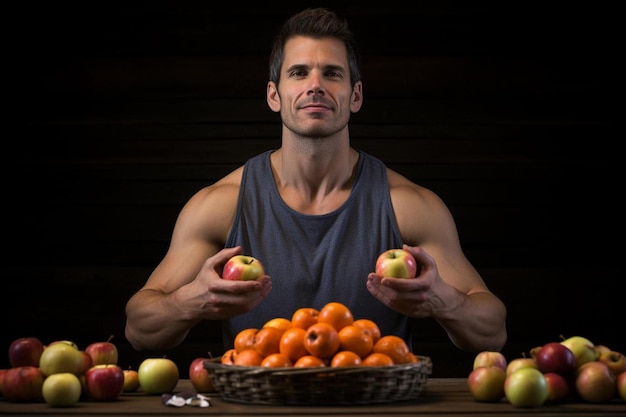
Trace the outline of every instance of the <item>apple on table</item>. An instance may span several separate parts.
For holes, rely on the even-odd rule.
[[[42,388],[42,394],[44,399],[47,404],[53,407],[68,407],[74,405],[79,401],[82,394],[82,384],[78,376],[74,374],[65,372],[67,373],[56,373],[45,378]]]
[[[587,362],[580,367],[577,372],[575,383],[576,390],[579,396],[585,401],[593,403],[601,403],[610,401],[616,395],[617,383],[615,376],[607,364],[596,360]]]
[[[480,351],[475,357],[473,364],[473,369],[483,366],[496,366],[501,368],[506,372],[507,364],[507,360],[503,353],[496,351]]]
[[[104,341],[96,342],[90,344],[85,348],[85,352],[92,358],[93,365],[108,364],[118,364],[118,350],[115,344],[114,345],[111,341],[114,336],[110,336],[108,340]]]
[[[204,393],[213,391],[214,389],[212,380],[208,370],[203,364],[211,358],[207,357],[198,357],[193,360],[190,364],[189,371],[189,378],[196,392],[200,393]]]
[[[38,367],[30,366],[20,366],[9,368],[4,374],[2,380],[2,393],[5,400],[11,402],[43,402],[43,398],[42,391],[43,383],[46,377]]]
[[[39,367],[46,377],[56,373],[69,372],[78,376],[85,372],[85,360],[83,355],[75,343],[58,342],[58,343],[49,344],[44,350],[40,356]]]
[[[376,261],[375,268],[376,274],[382,277],[407,278],[412,278],[416,277],[417,271],[417,263],[413,255],[405,249],[397,248],[387,250],[380,254]]]
[[[565,339],[560,342],[560,343],[566,346],[573,352],[576,359],[577,368],[580,368],[583,364],[587,362],[594,361],[598,358],[598,354],[595,347],[594,343],[588,339],[584,337],[580,336],[572,336]]]
[[[8,354],[9,360],[11,367],[30,366],[38,367],[40,357],[44,349],[43,343],[37,337],[21,337],[12,341],[9,347]]]
[[[544,375],[536,368],[528,366],[516,370],[506,376],[504,385],[505,395],[506,399],[515,407],[522,407],[529,408],[538,407],[544,404],[548,396],[548,386]]]
[[[179,380],[179,370],[177,366],[171,359],[163,357],[157,358],[147,358],[142,361],[138,369],[138,376],[141,390],[147,394],[167,394],[172,392],[176,386]]]
[[[100,401],[112,401],[118,399],[122,392],[124,384],[124,372],[118,365],[110,364],[101,364],[92,366],[85,374],[85,386],[87,397],[90,399]]]
[[[265,273],[262,263],[257,259],[251,256],[245,255],[235,255],[228,260],[224,266],[222,274],[222,278],[226,280],[254,280],[264,275]]]
[[[138,374],[137,370],[131,368],[127,368],[129,369],[124,369],[123,374],[124,372],[124,377],[123,392],[134,392],[138,390],[140,386]]]
[[[467,383],[469,391],[475,401],[482,402],[498,402],[505,396],[504,389],[504,384],[506,377],[506,372],[501,366],[493,365],[488,366],[478,366],[471,371],[467,379]]]
[[[577,368],[576,358],[573,352],[565,345],[559,342],[548,342],[536,351],[534,358],[538,369],[545,374],[551,372],[557,373],[568,377],[573,376]]]

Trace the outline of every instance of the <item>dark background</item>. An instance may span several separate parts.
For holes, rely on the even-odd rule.
[[[266,105],[267,60],[272,37],[284,19],[308,4],[296,3],[239,6],[185,1],[148,4],[93,2],[77,5],[49,3],[6,9],[5,45],[4,222],[1,348],[20,336],[38,336],[44,343],[70,338],[81,346],[113,336],[120,351],[120,365],[136,367],[144,357],[167,355],[178,363],[184,376],[193,357],[222,353],[217,323],[200,324],[181,347],[165,352],[134,352],[124,338],[124,303],[145,281],[165,252],[178,211],[192,194],[242,164],[248,157],[280,145],[280,120]],[[506,6],[477,2],[386,2],[368,7],[356,2],[331,5],[338,12],[347,17],[361,44],[365,104],[352,119],[353,145],[381,158],[392,168],[441,195],[454,214],[465,253],[508,308],[509,340],[503,352],[511,359],[537,345],[577,334],[626,353],[623,325],[624,280],[621,162],[616,146],[617,66],[616,11],[602,2],[577,5],[567,2],[507,2]],[[436,323],[423,319],[416,327],[415,353],[433,357],[434,376],[467,376],[475,355],[457,350]],[[8,367],[8,357],[0,355],[0,367]]]

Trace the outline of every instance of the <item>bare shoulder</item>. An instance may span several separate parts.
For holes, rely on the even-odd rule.
[[[398,225],[405,242],[411,244],[422,244],[440,232],[447,231],[452,234],[456,234],[455,226],[448,208],[439,196],[431,190],[412,181],[395,171],[387,169],[391,200]]]
[[[203,238],[215,242],[225,242],[236,211],[243,168],[240,167],[213,184],[205,187],[196,192],[185,205],[178,218],[177,225],[181,229],[190,231],[192,229],[203,236]]]

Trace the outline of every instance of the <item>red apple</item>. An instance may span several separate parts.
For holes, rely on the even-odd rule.
[[[264,275],[265,274],[263,266],[259,260],[251,256],[241,255],[235,255],[227,261],[223,269],[222,278],[228,280],[254,280]]]
[[[42,388],[45,377],[41,370],[37,367],[29,366],[19,366],[7,370],[2,379],[2,393],[6,401],[15,402],[43,402]]]
[[[140,385],[137,371],[129,368],[124,370],[124,379],[123,392],[134,392],[138,390]]]
[[[621,352],[613,351],[607,351],[609,352],[604,352],[599,355],[598,360],[599,361],[606,363],[613,373],[616,376],[620,374],[626,370],[626,357]]]
[[[543,374],[546,381],[548,393],[546,401],[547,404],[554,404],[563,402],[567,397],[570,391],[570,386],[568,382],[565,377],[561,374],[552,372],[548,372]]]
[[[506,372],[507,365],[507,361],[505,356],[501,352],[495,351],[480,351],[475,357],[473,365],[473,369],[483,366],[496,366],[501,368]]]
[[[82,350],[78,351],[80,352],[83,358],[83,369],[80,375],[84,375],[88,369],[92,367],[94,365],[91,357],[86,351]]]
[[[383,277],[408,278],[415,278],[417,271],[417,264],[413,255],[409,252],[403,249],[390,249],[380,254],[376,261],[375,268],[376,274]]]
[[[546,401],[548,394],[548,388],[546,380],[544,376],[538,369],[530,367],[524,367],[513,372],[506,377],[504,385],[505,395],[506,399],[515,407],[527,407],[529,408],[541,406]]]
[[[10,344],[8,352],[9,360],[11,367],[28,366],[38,367],[40,357],[44,349],[42,342],[37,337],[23,337],[16,339]]]
[[[496,402],[501,400],[504,396],[504,382],[506,378],[505,370],[499,366],[480,366],[473,369],[470,373],[467,379],[468,388],[474,400],[480,402]]]
[[[622,400],[626,401],[626,371],[621,373],[617,376],[617,388],[618,394],[621,398]]]
[[[204,365],[205,361],[211,359],[207,357],[198,357],[191,362],[189,369],[189,378],[196,392],[200,393],[204,393],[213,391],[213,384],[210,376],[208,371]]]
[[[118,399],[122,392],[124,384],[124,375],[123,371],[119,366],[112,364],[95,365],[85,373],[85,386],[88,399],[100,401],[112,401]]]
[[[599,361],[591,361],[584,364],[578,369],[575,383],[576,391],[583,400],[593,403],[600,403],[607,402],[615,397],[617,385],[615,376],[608,366],[604,363]]]
[[[89,345],[85,348],[85,352],[90,355],[92,359],[93,365],[108,364],[118,364],[118,350],[116,346],[111,342],[112,336],[106,341],[96,342]]]
[[[566,346],[558,342],[551,342],[542,346],[536,353],[534,357],[538,369],[545,374],[552,372],[560,374],[569,377],[573,375],[577,369],[576,358],[573,352]]]
[[[9,370],[7,369],[0,369],[0,399],[3,395],[2,392],[3,380],[4,374]]]

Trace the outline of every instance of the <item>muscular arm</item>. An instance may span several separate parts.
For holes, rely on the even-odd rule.
[[[502,301],[490,291],[478,273],[465,256],[461,248],[455,223],[449,211],[442,201],[432,192],[414,184],[391,170],[389,176],[393,206],[401,233],[407,249],[415,255],[422,268],[417,280],[401,280],[389,278],[371,277],[369,285],[386,304],[412,317],[432,317],[444,328],[450,339],[456,346],[465,351],[500,350],[505,344],[507,337],[505,321],[506,309]]]
[[[222,249],[234,217],[239,187],[237,171],[216,184],[201,190],[190,199],[181,211],[175,224],[170,246],[164,258],[152,273],[143,287],[131,297],[126,306],[127,319],[125,333],[127,339],[135,349],[168,349],[181,343],[192,327],[202,320],[222,319],[243,313],[258,304],[270,290],[271,286],[267,276],[255,281],[228,281],[220,279],[221,269],[228,258],[239,252],[239,248]]]

